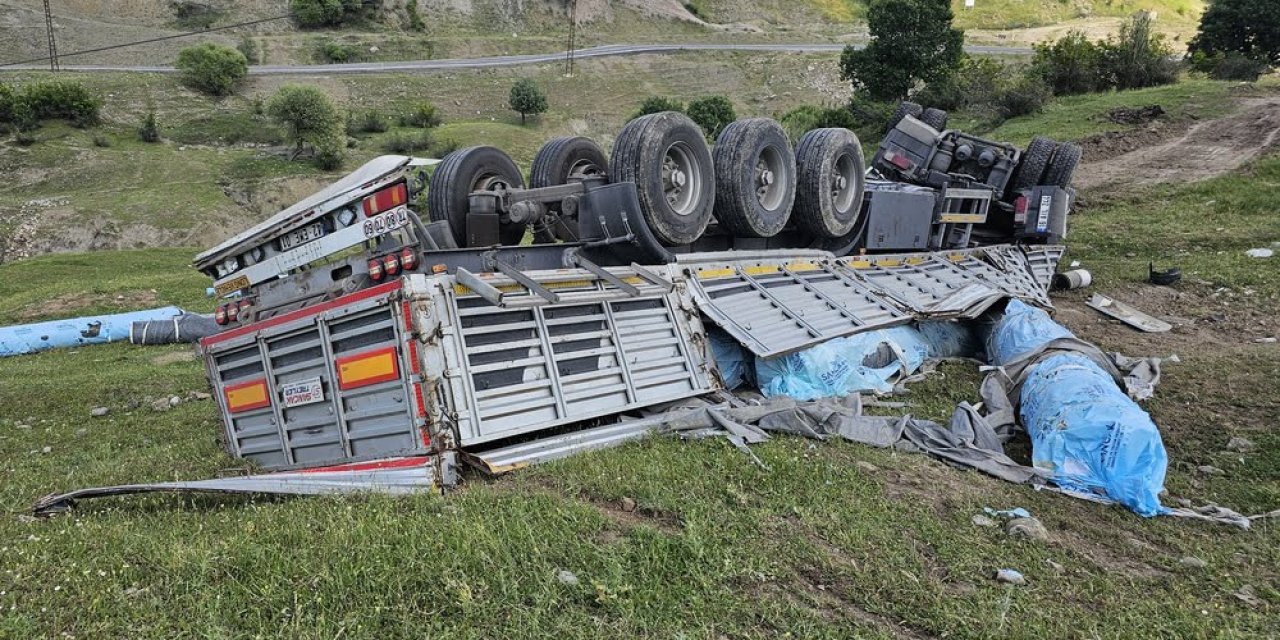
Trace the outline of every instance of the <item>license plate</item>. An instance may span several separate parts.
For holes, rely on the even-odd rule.
[[[402,205],[395,208],[367,219],[362,226],[365,237],[371,239],[409,224],[409,214],[406,206]]]
[[[316,223],[302,228],[291,231],[282,236],[280,240],[282,250],[285,251],[320,238],[324,235],[324,229],[322,224]]]
[[[242,275],[235,278],[215,285],[215,292],[218,297],[222,297],[250,286],[250,282],[247,276]]]
[[[283,406],[287,408],[322,402],[325,400],[321,378],[319,376],[285,384],[282,386]]]

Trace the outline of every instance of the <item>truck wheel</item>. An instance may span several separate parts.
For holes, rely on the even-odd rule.
[[[487,146],[477,146],[458,150],[448,154],[438,166],[431,180],[427,198],[429,217],[434,221],[448,221],[459,246],[466,246],[466,226],[469,207],[469,194],[474,191],[504,188],[523,188],[523,180],[516,164],[502,150]],[[500,241],[505,244],[517,244],[524,235],[524,225],[514,224],[503,224],[499,230]]]
[[[840,128],[826,128],[811,130],[802,137],[797,148],[797,164],[798,183],[793,217],[800,228],[820,238],[838,238],[851,232],[859,219],[865,187],[865,163],[860,141],[852,131]]]
[[[553,139],[542,146],[533,160],[530,175],[530,188],[537,188],[555,186],[590,177],[606,176],[608,168],[607,157],[601,148],[588,138],[577,136],[567,136]],[[576,212],[569,214],[557,211],[558,216],[549,223],[536,225],[534,236],[537,243],[550,243],[557,239],[564,241],[576,241],[580,237]]]
[[[1080,146],[1074,143],[1067,142],[1058,145],[1053,154],[1044,175],[1043,184],[1055,186],[1065,189],[1069,187],[1075,170],[1082,157],[1082,150]]]
[[[775,121],[765,118],[750,118],[736,121],[725,127],[716,140],[713,152],[716,184],[715,216],[720,225],[736,236],[766,238],[777,234],[787,223],[795,197],[796,169],[794,152],[785,131]]]
[[[895,111],[890,118],[885,129],[886,133],[893,130],[900,121],[908,115],[919,118],[923,113],[923,106],[913,102],[905,101],[900,103]]]
[[[917,117],[924,123],[936,130],[940,132],[945,130],[948,118],[948,114],[946,111],[934,108],[927,108]]]
[[[1053,140],[1038,135],[1030,143],[1021,158],[1008,187],[1007,196],[1011,198],[1017,192],[1041,184],[1040,180],[1044,173],[1053,152],[1057,145]]]
[[[641,212],[655,237],[665,245],[687,245],[700,237],[711,219],[715,196],[715,189],[712,159],[700,128],[685,115],[677,112],[661,112],[643,116],[631,121],[623,128],[615,142],[609,164],[609,179],[611,183],[633,182],[636,186]]]

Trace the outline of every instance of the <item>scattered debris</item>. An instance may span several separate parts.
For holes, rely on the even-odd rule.
[[[1242,586],[1233,594],[1235,597],[1251,607],[1257,607],[1263,604],[1262,600],[1256,596],[1253,586],[1247,584]]]
[[[1225,475],[1225,471],[1223,469],[1210,465],[1202,465],[1197,467],[1197,469],[1201,474],[1214,476]]]
[[[1207,567],[1207,562],[1195,556],[1184,556],[1179,560],[1179,564],[1188,568],[1201,569]]]
[[[1088,287],[1092,282],[1092,275],[1088,270],[1080,269],[1074,269],[1053,275],[1052,285],[1055,290],[1070,290]]]
[[[1046,558],[1045,563],[1057,572],[1061,573],[1061,572],[1065,571],[1064,565],[1048,559]]]
[[[170,410],[172,406],[167,398],[161,398],[163,399],[156,400],[151,403],[151,408],[157,412],[164,412]]]
[[[109,407],[102,406],[91,409],[90,413],[92,417],[103,417],[108,415],[110,411]]]
[[[999,569],[995,574],[995,579],[999,582],[1021,586],[1027,584],[1027,580],[1021,572],[1011,569]]]
[[[173,395],[168,400],[170,406],[175,407],[179,405],[183,401],[178,395]]]
[[[1266,337],[1258,338],[1253,341],[1256,343],[1264,344],[1277,343],[1277,338],[1273,336],[1271,337]]]
[[[986,527],[994,527],[999,524],[993,519],[981,514],[977,514],[972,517],[972,522],[975,526]]]
[[[633,512],[637,509],[637,504],[635,500],[629,497],[624,497],[621,501],[621,507],[622,511],[629,513]]]
[[[43,454],[48,454],[52,452],[52,447],[50,446],[44,446],[41,450],[42,455]]]
[[[1243,453],[1253,451],[1256,445],[1250,440],[1246,438],[1238,436],[1230,438],[1226,446],[1227,449],[1231,451]]]
[[[1182,277],[1182,273],[1180,268],[1175,267],[1165,270],[1155,270],[1153,262],[1150,262],[1148,279],[1150,283],[1162,286],[1171,286],[1181,281]]]
[[[1246,251],[1247,256],[1255,258],[1269,258],[1274,255],[1274,251],[1269,248],[1254,248]]]
[[[1140,125],[1152,122],[1166,113],[1160,105],[1150,105],[1142,107],[1117,107],[1110,110],[1107,115],[1108,119],[1116,124]]]
[[[984,512],[991,516],[1004,519],[1021,518],[1032,518],[1030,512],[1025,509],[1020,507],[1007,510],[996,510],[989,507],[984,507]]]
[[[577,586],[579,583],[579,579],[573,572],[561,569],[557,574],[557,580],[562,584],[569,586]]]
[[[1155,318],[1127,304],[1113,299],[1102,294],[1094,294],[1086,304],[1106,315],[1121,321],[1144,332],[1166,332],[1172,329],[1172,325],[1164,321]]]
[[[1014,518],[1006,523],[1005,530],[1008,535],[1016,537],[1025,537],[1033,540],[1042,541],[1047,541],[1049,537],[1047,530],[1039,520],[1033,517],[1027,517],[1023,518]]]
[[[192,391],[187,393],[187,400],[202,401],[211,399],[211,394],[204,392],[196,391]]]

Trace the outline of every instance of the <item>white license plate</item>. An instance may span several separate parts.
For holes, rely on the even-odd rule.
[[[320,238],[324,235],[324,228],[322,224],[316,223],[302,228],[291,231],[281,237],[281,250],[285,251]]]
[[[312,378],[284,384],[282,388],[283,402],[284,407],[288,408],[321,402],[325,400],[321,378],[317,376]]]

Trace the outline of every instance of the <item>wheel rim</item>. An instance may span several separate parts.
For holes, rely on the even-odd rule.
[[[780,152],[774,146],[768,146],[762,151],[755,164],[753,175],[757,198],[764,208],[771,211],[780,207],[787,191],[792,178]]]
[[[594,162],[585,159],[577,161],[570,166],[567,179],[583,179],[596,176],[603,175],[604,171]]]
[[[830,187],[831,195],[834,207],[837,211],[846,212],[850,209],[855,198],[858,179],[855,164],[850,154],[844,153],[839,156],[834,164]]]
[[[496,191],[509,189],[511,183],[506,177],[499,174],[488,173],[479,175],[473,182],[471,191]]]
[[[662,180],[665,199],[672,210],[676,215],[687,216],[696,213],[698,206],[698,201],[703,188],[703,176],[690,147],[684,142],[677,142],[666,148],[662,163]]]

